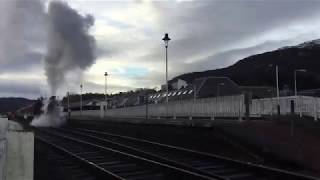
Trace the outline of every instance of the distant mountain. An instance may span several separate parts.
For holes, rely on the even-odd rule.
[[[230,78],[240,85],[263,86],[275,86],[275,65],[278,65],[279,69],[279,85],[281,89],[286,86],[293,90],[294,84],[294,70],[299,69],[306,69],[308,72],[299,72],[297,76],[298,88],[300,89],[307,89],[320,88],[320,39],[307,42],[294,46],[287,46],[274,51],[264,53],[251,56],[243,59],[228,67],[220,69],[188,73],[173,78],[173,80],[178,79],[183,79],[190,83],[197,78],[209,76],[225,76]]]
[[[9,97],[7,98],[0,98],[0,113],[2,113],[11,112],[16,110],[20,108],[31,104],[35,102],[36,101],[28,99],[24,98],[21,98]]]

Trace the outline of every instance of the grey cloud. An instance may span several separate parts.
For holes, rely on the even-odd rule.
[[[13,97],[21,97],[23,94],[23,97],[33,98],[38,97],[41,95],[41,91],[40,88],[45,86],[45,85],[35,81],[31,82],[30,81],[26,82],[27,81],[13,80],[7,80],[1,79],[0,85],[1,93],[0,91],[0,96]]]
[[[21,72],[21,71],[25,72],[29,72],[35,70],[33,69],[37,69],[42,68],[42,64],[41,62],[44,56],[43,54],[35,52],[27,52],[27,53],[12,60],[15,62],[9,63],[3,63],[0,67],[0,74],[4,73],[8,73]]]
[[[96,84],[98,83],[88,82],[88,81],[83,84],[84,88],[86,91],[87,92],[97,92],[104,93],[104,89],[105,87],[104,85]],[[112,92],[116,92],[130,90],[135,89],[135,87],[128,86],[122,85],[118,85],[108,84],[107,89],[109,93]]]
[[[160,31],[167,32],[172,36],[172,40],[169,45],[169,53],[171,61],[184,61],[189,58],[195,59],[198,55],[209,54],[214,55],[230,49],[232,45],[240,44],[238,48],[241,48],[241,44],[245,41],[254,39],[270,31],[281,28],[285,28],[293,22],[303,23],[305,19],[313,18],[319,15],[320,2],[316,1],[258,1],[249,0],[245,1],[205,1],[170,3],[157,2],[153,5],[158,9],[160,25]],[[163,48],[160,43],[144,58],[158,60],[164,58],[163,53]]]
[[[46,41],[45,29],[46,25],[45,20],[45,14],[43,11],[43,6],[41,0],[30,0],[26,1],[16,0],[10,1],[1,1],[0,4],[0,68],[1,72],[5,72],[18,71],[23,67],[27,69],[32,66],[41,64],[41,58],[39,53],[35,52],[35,49],[44,49],[45,39]]]

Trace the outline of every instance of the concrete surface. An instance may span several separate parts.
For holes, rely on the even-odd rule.
[[[24,131],[22,127],[17,123],[9,121],[4,118],[0,118],[0,180],[33,180],[34,146],[34,136],[32,132]]]

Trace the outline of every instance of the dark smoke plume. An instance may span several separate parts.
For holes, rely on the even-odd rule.
[[[47,79],[51,91],[51,95],[55,95],[60,85],[64,82],[66,73],[77,69],[84,70],[92,65],[95,59],[95,50],[96,46],[94,37],[88,33],[90,27],[94,24],[94,20],[93,16],[89,15],[84,16],[80,14],[65,3],[57,1],[53,1],[49,3],[48,17],[49,23],[48,46],[48,51],[45,60],[45,67]]]

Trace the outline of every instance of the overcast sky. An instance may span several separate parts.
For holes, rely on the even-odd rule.
[[[169,43],[169,78],[187,72],[214,69],[228,66],[240,59],[254,54],[277,49],[284,46],[293,45],[307,41],[320,38],[320,1],[312,0],[223,0],[219,1],[209,0],[180,1],[176,0],[162,1],[149,1],[145,0],[125,1],[89,0],[66,0],[67,4],[82,14],[91,14],[95,19],[95,23],[90,32],[95,38],[97,45],[96,54],[97,58],[94,64],[83,72],[75,71],[69,73],[63,86],[59,90],[59,95],[64,95],[66,91],[79,92],[79,84],[83,82],[84,92],[104,92],[104,72],[108,71],[108,91],[114,93],[139,88],[154,88],[165,82],[165,49],[162,40],[163,35],[167,32],[172,40]],[[19,0],[15,3],[9,3],[9,0],[0,0],[0,96],[19,96],[34,98],[48,94],[48,88],[44,71],[43,59],[46,53],[47,38],[46,21],[45,17],[48,1],[32,0]]]

